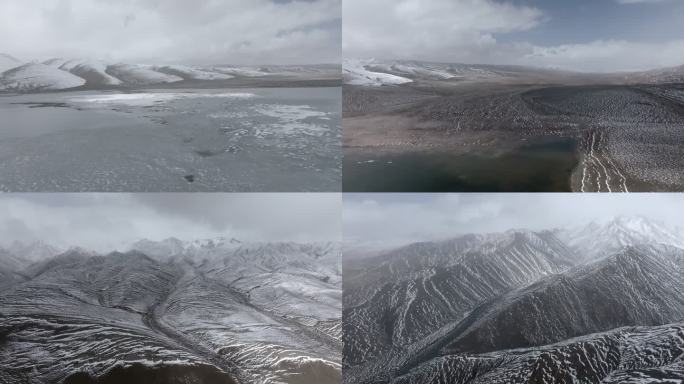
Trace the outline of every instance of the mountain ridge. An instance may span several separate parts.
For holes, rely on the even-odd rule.
[[[101,379],[116,367],[142,375],[150,369],[164,373],[173,365],[188,367],[186,380],[200,380],[204,371],[197,366],[217,367],[216,374],[230,382],[269,382],[301,379],[329,383],[338,382],[341,374],[341,273],[338,244],[290,243],[256,243],[246,245],[233,239],[167,240],[164,245],[181,242],[184,246],[178,255],[162,255],[164,248],[153,241],[141,242],[161,252],[153,256],[131,246],[126,250],[102,254],[75,248],[36,261],[20,271],[28,277],[0,288],[0,333],[5,341],[3,348],[15,350],[14,356],[0,353],[0,378],[19,373],[26,374],[38,382],[63,380],[82,373]],[[87,359],[80,356],[81,350],[92,350]],[[36,360],[43,352],[55,357]],[[131,364],[141,364],[141,368],[132,368]],[[0,253],[0,262],[7,256]],[[16,245],[16,249],[30,249]]]
[[[470,234],[442,241],[417,243],[383,252],[366,259],[354,259],[345,263],[344,322],[344,351],[345,383],[359,383],[414,382],[400,377],[425,378],[425,383],[478,383],[479,372],[498,372],[496,366],[507,365],[506,360],[472,359],[468,356],[489,356],[513,348],[533,350],[574,338],[627,326],[657,326],[684,320],[684,250],[681,231],[644,218],[618,217],[612,220],[566,228],[537,231],[516,230],[484,235]],[[431,285],[422,281],[441,268],[446,268],[445,275],[454,280],[464,282],[464,286],[452,291],[422,289]],[[444,307],[459,306],[459,296],[473,288],[481,292],[484,286],[499,287],[473,301],[458,312],[445,312]],[[524,280],[509,280],[531,263],[533,254],[553,266],[534,273],[523,273]],[[473,272],[473,279],[465,278],[449,265]],[[553,373],[546,372],[542,383],[568,382],[551,380]],[[433,362],[446,358],[455,365],[445,365],[444,359],[437,368]],[[602,372],[591,372],[589,377],[600,377],[611,369]],[[398,322],[407,313],[412,313],[411,321]],[[526,367],[517,367],[520,374],[532,374]],[[510,383],[529,382],[507,376]],[[429,366],[446,371],[430,372]],[[470,366],[473,371],[456,371]],[[421,372],[419,376],[410,376],[409,372]],[[423,303],[438,303],[442,305],[427,306]],[[512,263],[505,269],[498,269],[508,263]],[[488,259],[493,264],[485,269]],[[396,334],[410,337],[389,337]],[[516,260],[513,255],[525,256]]]
[[[603,82],[611,84],[646,84],[679,83],[684,82],[684,65],[639,71],[606,73],[574,71],[560,68],[539,67],[520,65],[492,64],[473,64],[425,61],[417,60],[388,60],[372,58],[350,58],[343,60],[344,84],[375,87],[408,84],[422,81],[475,82],[510,81],[521,79],[525,81],[538,80],[552,82],[559,79],[590,82]]]
[[[41,61],[32,61],[26,62],[16,59],[9,55],[0,53],[0,92],[18,92],[23,93],[64,90],[123,89],[145,86],[172,84],[176,83],[199,86],[206,85],[226,86],[232,84],[241,84],[240,79],[260,79],[268,81],[285,80],[299,81],[335,80],[340,78],[339,69],[332,65],[268,66],[199,65],[194,66],[167,64],[145,64],[114,62],[104,60],[76,58],[53,58]]]

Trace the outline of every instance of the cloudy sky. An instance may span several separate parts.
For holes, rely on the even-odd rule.
[[[602,72],[639,70],[684,65],[684,0],[429,0],[343,0],[343,49],[345,57],[373,57],[387,59],[408,59],[470,63],[527,65]]]
[[[543,194],[487,193],[473,194],[344,194],[343,230],[345,243],[365,247],[390,247],[418,241],[445,239],[468,233],[497,232],[515,228],[538,230],[586,224],[593,220],[600,222],[618,216],[635,216],[640,215],[684,229],[684,194],[565,194],[555,193]]]
[[[194,193],[188,194],[6,194],[0,195],[0,245],[6,245],[16,240],[26,242],[38,240],[61,247],[77,246],[102,252],[123,248],[133,242],[143,238],[161,240],[171,237],[187,240],[224,236],[247,241],[332,241],[340,239],[340,222],[341,196],[337,194],[208,194]]]
[[[9,54],[26,61],[54,57],[92,58],[117,61],[138,62],[204,64],[270,64],[339,63],[341,52],[341,0],[85,0],[54,0],[46,1],[0,0],[0,52]]]

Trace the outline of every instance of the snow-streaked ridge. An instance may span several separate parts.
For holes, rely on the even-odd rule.
[[[49,382],[58,381],[78,371],[100,376],[115,365],[129,366],[136,363],[152,367],[174,364],[191,367],[201,364],[217,367],[242,382],[264,383],[287,382],[295,379],[324,384],[339,383],[341,375],[341,275],[340,248],[338,243],[244,242],[229,238],[216,238],[185,241],[172,238],[161,241],[141,240],[130,246],[130,250],[103,255],[76,248],[54,256],[48,248],[44,257],[25,268],[18,263],[1,263],[11,256],[0,251],[0,276],[4,276],[4,264],[11,265],[22,277],[0,286],[0,329],[11,338],[3,346],[18,352],[10,355],[0,354],[0,381],[10,372],[27,372],[38,380]],[[40,243],[29,246],[16,243],[11,248],[14,252],[37,253]]]
[[[375,62],[372,60],[368,60],[348,59],[343,61],[343,79],[346,84],[355,85],[374,86],[393,85],[410,83],[414,80],[407,78],[386,73],[373,71],[368,69],[368,66]]]
[[[612,357],[595,352],[604,336],[586,336],[587,343],[599,342],[585,352],[584,341],[575,344],[575,337],[625,326],[656,326],[682,320],[684,315],[684,235],[677,229],[644,217],[618,217],[608,221],[576,227],[543,231],[513,230],[500,233],[465,235],[443,241],[417,243],[345,262],[344,319],[344,349],[345,383],[525,383],[536,380],[543,383],[619,381],[628,378],[634,380],[642,374],[647,383],[658,378],[684,379],[684,368],[674,359],[667,360],[663,369],[650,358],[644,361],[643,372],[633,367],[613,365]],[[669,344],[673,339],[661,339],[643,354],[659,349],[652,358],[668,350],[682,351],[683,333],[675,344]],[[529,355],[530,359],[516,357],[538,349],[501,352],[506,349],[548,345],[565,342],[571,349],[552,345],[546,353]],[[581,372],[570,371],[568,377],[559,375],[558,367],[578,368],[571,364],[584,359]],[[543,380],[537,375],[542,368],[546,370]]]

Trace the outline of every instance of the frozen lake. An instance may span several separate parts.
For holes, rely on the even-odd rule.
[[[210,90],[198,89],[150,90],[132,93],[90,91],[0,96],[0,191],[102,191],[151,192],[196,191],[339,191],[341,186],[341,88],[267,88]]]

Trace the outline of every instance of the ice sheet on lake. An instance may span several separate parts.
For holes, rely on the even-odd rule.
[[[330,130],[326,126],[309,122],[303,121],[312,118],[320,120],[329,120],[328,113],[315,110],[310,105],[289,105],[279,104],[269,105],[261,104],[253,107],[253,110],[258,113],[279,120],[274,124],[267,124],[257,127],[255,135],[258,137],[290,135],[297,135],[301,134],[313,136],[319,136]]]
[[[256,97],[253,93],[237,92],[235,93],[146,93],[112,94],[82,96],[71,98],[72,102],[104,104],[121,104],[133,106],[140,106],[153,105],[159,103],[180,99],[201,98],[237,98],[242,99]]]

